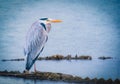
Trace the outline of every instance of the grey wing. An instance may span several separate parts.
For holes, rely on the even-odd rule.
[[[24,50],[26,57],[27,55],[26,69],[29,70],[32,66],[38,57],[40,53],[43,49],[44,46],[46,42],[47,37],[48,38],[46,33],[44,29],[43,31],[43,28],[40,28],[43,26],[33,26],[28,33],[26,40],[26,44]]]

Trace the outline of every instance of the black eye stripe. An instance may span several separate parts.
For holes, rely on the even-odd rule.
[[[44,23],[40,23],[43,27],[46,31],[46,27]]]
[[[42,18],[39,20],[48,20],[48,18]]]

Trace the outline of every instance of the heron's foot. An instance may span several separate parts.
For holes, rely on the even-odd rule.
[[[29,74],[29,71],[28,70],[24,70],[23,73],[28,74]]]
[[[34,73],[38,73],[39,71],[38,70],[34,70]]]

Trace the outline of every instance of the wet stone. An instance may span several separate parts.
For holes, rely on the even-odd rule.
[[[26,73],[22,73],[18,71],[10,71],[4,70],[6,71],[0,71],[0,76],[13,77],[21,78],[28,79],[33,79],[46,80],[57,81],[61,81],[75,83],[91,84],[120,84],[120,80],[118,79],[116,79],[115,81],[111,81],[113,80],[111,79],[106,80],[102,78],[98,79],[97,78],[91,79],[88,77],[87,77],[84,79],[80,77],[76,76],[71,76],[73,75],[59,73],[47,72],[36,72]]]

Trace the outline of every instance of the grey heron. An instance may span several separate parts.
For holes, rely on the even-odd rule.
[[[26,68],[25,72],[26,71],[30,72],[29,71],[33,65],[34,64],[34,70],[36,73],[36,68],[34,62],[35,64],[35,62],[40,54],[42,52],[46,42],[47,42],[48,38],[48,33],[50,32],[51,28],[51,23],[57,23],[62,21],[60,20],[56,20],[48,18],[42,18],[33,23],[27,34],[26,39],[24,50],[24,54],[26,57]]]

